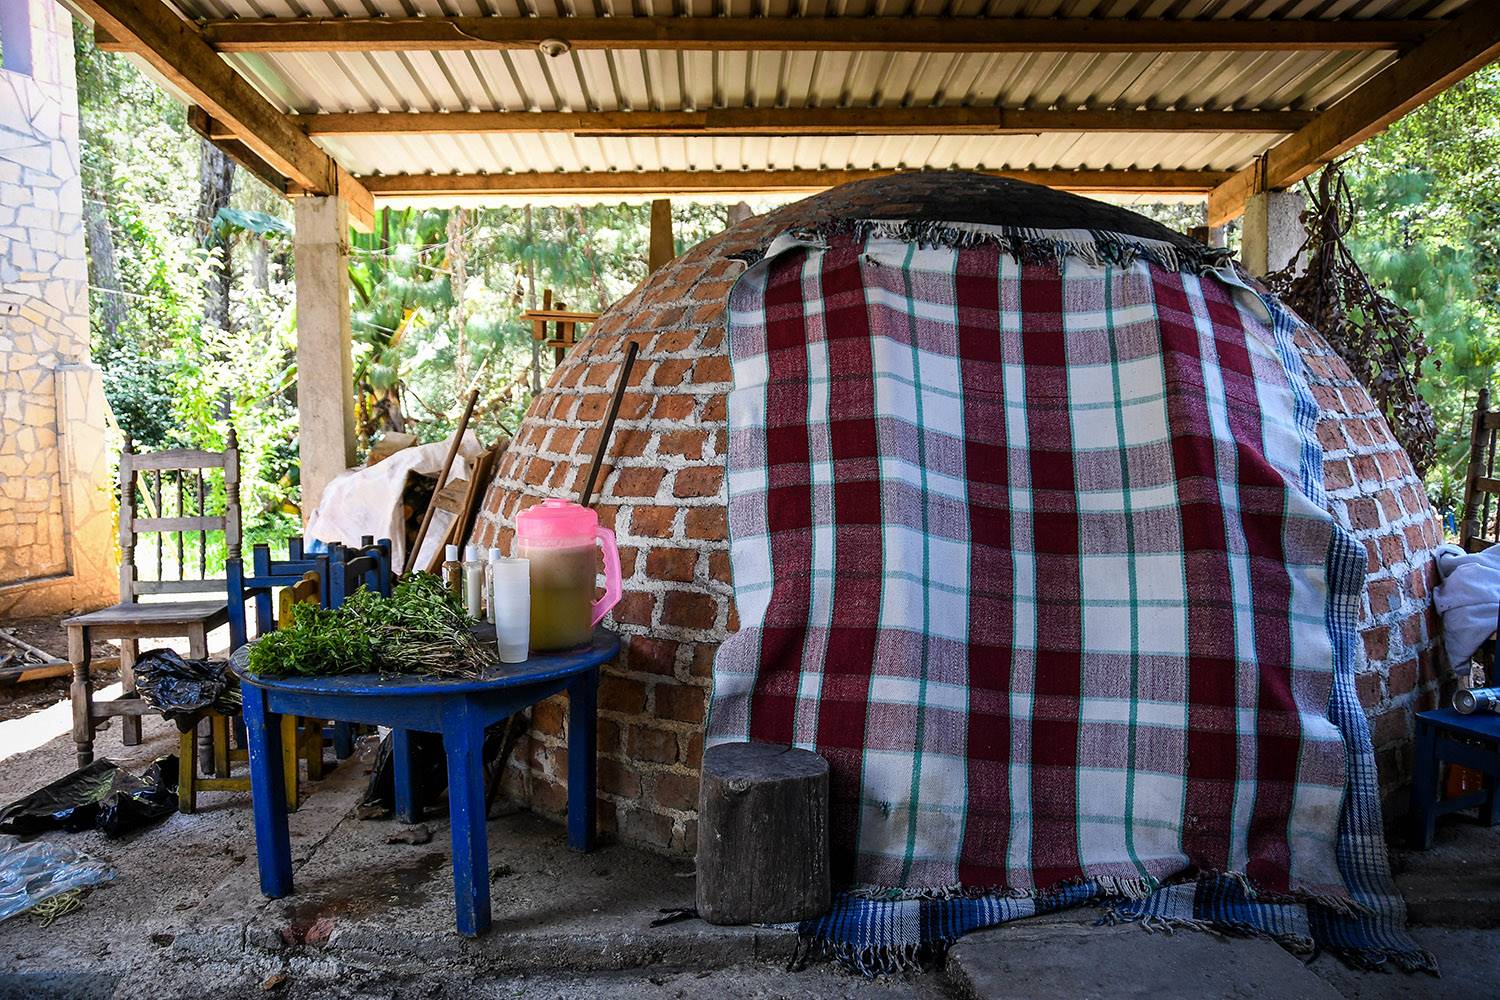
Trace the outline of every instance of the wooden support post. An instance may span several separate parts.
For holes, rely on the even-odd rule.
[[[676,256],[674,241],[671,211],[671,203],[669,199],[656,199],[651,202],[650,219],[649,272],[655,272]]]
[[[730,743],[710,747],[703,757],[699,807],[697,869],[697,910],[705,921],[715,924],[779,923],[810,918],[828,911],[831,901],[828,843],[828,763],[810,751],[763,743]]]
[[[300,197],[295,204],[295,265],[298,342],[298,397],[303,525],[316,507],[328,482],[354,464],[355,425],[348,269],[349,208],[343,199],[331,197]]]

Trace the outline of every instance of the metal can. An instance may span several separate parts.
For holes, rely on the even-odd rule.
[[[1500,712],[1500,688],[1482,688],[1469,690],[1458,690],[1453,697],[1453,706],[1456,711],[1466,715],[1478,712]]]

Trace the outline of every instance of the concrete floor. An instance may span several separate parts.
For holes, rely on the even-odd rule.
[[[296,893],[272,902],[259,895],[247,794],[204,793],[202,809],[116,842],[95,833],[51,835],[115,865],[117,880],[89,894],[82,909],[45,928],[25,916],[0,923],[0,997],[55,997],[281,996],[304,997],[752,997],[757,998],[936,997],[1297,997],[1366,1000],[1439,995],[1452,1000],[1500,996],[1500,835],[1464,823],[1444,826],[1434,851],[1396,858],[1422,941],[1443,961],[1445,978],[1355,972],[1324,956],[1308,965],[1266,941],[1221,939],[1200,933],[1152,934],[1134,926],[1094,927],[1092,910],[1013,924],[964,938],[938,973],[865,982],[824,963],[788,973],[793,937],[787,930],[712,927],[695,920],[650,928],[660,910],[692,905],[691,864],[612,844],[586,856],[567,851],[561,827],[514,809],[490,821],[494,931],[475,942],[454,935],[446,818],[428,816],[433,839],[427,844],[387,843],[398,824],[354,816],[367,776],[368,749],[316,785],[291,820]],[[72,769],[72,741],[0,726],[0,802],[7,802]],[[159,719],[146,719],[146,746],[122,749],[114,729],[100,734],[97,751],[137,771],[172,745],[176,731]]]

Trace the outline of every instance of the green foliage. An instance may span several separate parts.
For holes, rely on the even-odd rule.
[[[1500,361],[1500,200],[1500,67],[1489,67],[1443,93],[1362,146],[1344,168],[1360,210],[1349,244],[1370,279],[1413,315],[1432,353],[1424,366],[1422,392],[1438,424],[1437,456],[1427,475],[1429,493],[1441,511],[1454,511],[1461,499],[1461,486],[1467,463],[1469,424],[1479,388],[1493,384]]]
[[[312,603],[294,605],[292,626],[263,636],[251,647],[247,667],[250,672],[268,676],[320,676],[355,673],[412,674],[457,677],[475,677],[497,661],[494,649],[477,641],[465,610],[434,575],[416,572],[402,581],[387,600],[362,587],[338,609],[323,609]]]

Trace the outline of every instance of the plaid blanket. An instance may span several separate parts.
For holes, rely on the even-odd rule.
[[[1369,738],[1353,690],[1356,612],[1363,557],[1324,508],[1315,410],[1292,339],[1296,320],[1213,259],[1149,240],[1094,232],[868,223],[784,237],[737,284],[730,297],[729,526],[740,629],[718,651],[708,740],[755,739],[811,747],[830,760],[833,872],[854,890],[805,930],[819,945],[864,968],[900,963],[1026,908],[1112,897],[1118,917],[1267,932],[1290,944],[1324,945],[1359,958],[1429,968],[1432,960],[1407,938],[1382,843]],[[1206,916],[1174,882],[1227,891],[1264,915]],[[1291,907],[1306,917],[1284,934],[1271,911]]]

